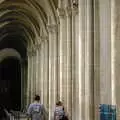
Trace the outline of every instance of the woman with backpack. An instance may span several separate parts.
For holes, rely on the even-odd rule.
[[[63,104],[61,101],[58,101],[56,104],[56,106],[54,114],[54,120],[68,120],[68,117],[66,116]]]

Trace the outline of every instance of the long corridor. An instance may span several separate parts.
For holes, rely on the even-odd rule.
[[[65,110],[68,115],[70,120],[100,120],[100,105],[112,106],[116,107],[115,119],[120,120],[120,96],[119,92],[120,88],[120,0],[0,0],[0,105],[2,105],[10,111],[19,111],[20,115],[28,108],[29,104],[33,102],[35,94],[40,95],[40,101],[45,107],[48,113],[48,120],[53,120],[55,107],[57,101],[62,101],[64,105]],[[106,110],[111,111],[112,107],[108,110],[109,106]]]

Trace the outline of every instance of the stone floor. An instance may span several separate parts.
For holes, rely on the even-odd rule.
[[[12,113],[10,113],[10,120],[32,120],[25,115],[27,114],[17,111],[18,112],[15,111]]]

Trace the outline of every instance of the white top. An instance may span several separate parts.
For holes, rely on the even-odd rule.
[[[33,120],[41,120],[42,118],[43,113],[44,109],[44,106],[41,104],[37,102],[35,102],[31,104],[30,105],[27,112],[29,116],[30,115],[32,119]]]

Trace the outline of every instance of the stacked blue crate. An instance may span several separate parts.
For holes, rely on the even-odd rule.
[[[101,103],[99,107],[100,113],[100,120],[116,120],[116,106],[112,105],[102,104]]]

